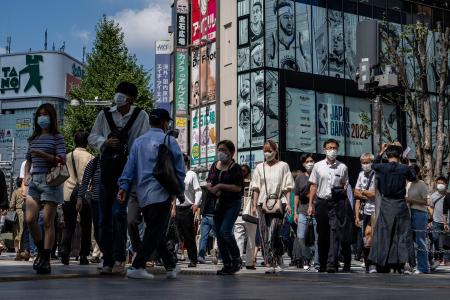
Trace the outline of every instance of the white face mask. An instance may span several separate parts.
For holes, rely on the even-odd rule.
[[[326,150],[326,155],[329,160],[335,160],[337,156],[337,150],[331,149],[333,150]]]
[[[128,96],[122,93],[116,93],[114,97],[114,100],[117,106],[117,107],[121,107],[127,104],[127,102]]]
[[[372,164],[370,163],[366,164],[362,164],[361,167],[362,165],[362,170],[367,173],[371,171],[372,170],[371,167]]]
[[[274,160],[275,158],[276,153],[274,152],[264,152],[264,156],[266,160],[267,161],[269,162]]]
[[[446,185],[444,184],[437,184],[437,189],[439,192],[443,192],[446,191]]]
[[[314,163],[312,162],[308,163],[306,163],[303,165],[307,172],[313,171],[312,170],[314,166]]]

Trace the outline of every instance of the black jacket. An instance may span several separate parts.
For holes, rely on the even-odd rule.
[[[8,193],[5,177],[5,176],[2,170],[0,170],[0,209],[7,209],[9,208]]]

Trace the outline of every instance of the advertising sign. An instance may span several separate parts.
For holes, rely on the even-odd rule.
[[[191,167],[200,166],[209,166],[215,161],[216,149],[216,115],[215,105],[199,108],[191,111]]]
[[[334,94],[316,92],[317,102],[317,122],[318,126],[319,148],[320,150],[322,143],[331,138],[338,141],[340,145],[338,155],[345,155],[344,137],[348,129],[349,119],[349,108],[344,107],[343,96]]]
[[[179,13],[177,15],[177,24],[176,22],[177,30],[177,34],[176,41],[177,47],[186,47],[188,44],[188,34],[187,29],[188,31],[187,18],[187,14],[183,14]]]
[[[201,39],[206,39],[212,42],[215,41],[216,35],[216,0],[192,0],[192,44],[199,44]]]
[[[176,125],[176,129],[178,129],[179,133],[177,140],[181,150],[183,153],[187,153],[188,147],[187,143],[188,133],[187,129],[188,130],[187,126],[188,122],[188,119],[184,117],[176,117],[175,120]]]
[[[155,87],[154,99],[156,108],[163,108],[167,110],[171,109],[170,108],[169,101],[169,92],[170,70],[170,51],[171,53],[170,41],[163,40],[165,41],[156,41],[155,64]]]
[[[371,111],[370,102],[364,99],[350,97],[346,97],[346,107],[348,108],[349,120],[347,125],[346,136],[346,152],[348,156],[357,157],[364,153],[372,153],[372,138],[369,131],[369,127],[371,118]],[[363,122],[363,115],[365,115],[369,118],[368,122]]]
[[[213,43],[196,50],[192,51],[191,80],[191,104],[194,106],[198,106],[202,102],[216,102],[216,45],[217,44]]]
[[[199,110],[194,108],[191,112],[191,147],[190,151],[191,159],[191,168],[193,168],[199,166],[200,160],[200,136],[199,115]]]
[[[187,114],[188,110],[189,93],[188,91],[189,87],[188,74],[188,67],[189,69],[188,60],[188,55],[187,51],[179,51],[182,49],[178,49],[176,53],[175,64],[176,69],[175,76],[175,88],[176,110],[176,115],[182,115]]]
[[[263,152],[262,150],[259,150],[255,151],[251,151],[239,152],[238,155],[238,164],[242,166],[243,165],[248,165],[252,171],[255,169],[256,165],[264,161],[264,157]]]
[[[188,14],[189,11],[188,0],[177,0],[177,13],[186,14]]]

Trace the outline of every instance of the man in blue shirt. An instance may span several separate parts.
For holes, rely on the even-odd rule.
[[[172,206],[175,206],[175,195],[170,195],[168,192],[153,175],[153,170],[156,164],[158,157],[158,148],[164,142],[171,118],[166,110],[162,109],[154,109],[150,114],[150,122],[151,128],[148,132],[136,139],[133,145],[123,172],[118,181],[119,187],[118,198],[121,203],[125,202],[127,194],[134,179],[137,185],[136,189],[139,205],[142,210],[146,228],[142,244],[139,247],[131,268],[127,270],[127,278],[150,279],[154,276],[145,270],[145,266],[146,262],[154,251],[157,250],[164,263],[167,273],[167,278],[171,279],[175,278],[179,270],[173,257],[167,248],[166,237],[167,228],[171,214]],[[184,190],[185,169],[182,153],[176,141],[173,137],[169,136],[167,144],[172,157],[172,161],[180,186],[180,190]]]

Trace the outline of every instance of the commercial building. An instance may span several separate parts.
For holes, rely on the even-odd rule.
[[[84,72],[82,63],[63,52],[45,51],[41,52],[34,52],[0,55],[0,161],[7,162],[13,162],[15,177],[19,174],[20,166],[25,158],[28,145],[27,138],[32,134],[35,111],[42,103],[50,103],[55,106],[61,128],[63,124],[64,110],[67,104],[68,94],[73,86],[79,84]]]

